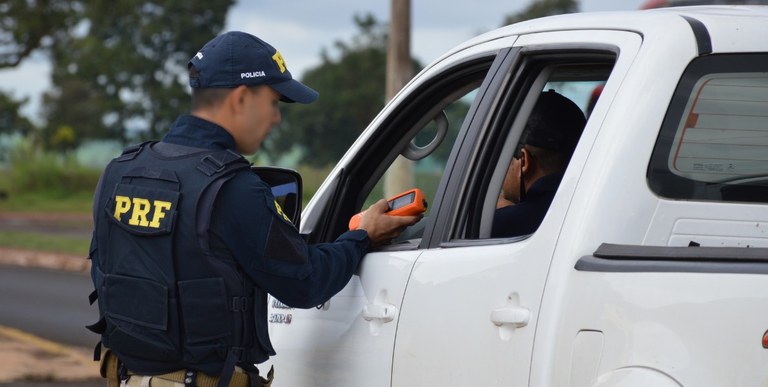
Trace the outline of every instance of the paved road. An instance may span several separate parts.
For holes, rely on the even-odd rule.
[[[87,274],[82,273],[26,267],[0,266],[0,325],[16,328],[56,342],[82,347],[91,347],[98,341],[98,337],[83,327],[96,321],[98,314],[97,307],[89,305],[87,296],[92,290],[92,284]]]

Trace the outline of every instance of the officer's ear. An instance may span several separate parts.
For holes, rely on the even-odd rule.
[[[246,108],[246,103],[249,96],[250,91],[247,86],[241,85],[231,90],[231,91],[227,96],[225,100],[225,106],[230,112],[235,114],[243,112]]]
[[[222,107],[225,109],[224,113],[234,117],[241,115],[248,109],[248,102],[249,98],[254,98],[250,95],[252,92],[246,85],[241,85],[231,90],[226,98]]]

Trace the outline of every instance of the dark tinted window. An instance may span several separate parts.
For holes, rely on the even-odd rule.
[[[652,190],[663,197],[681,199],[751,202],[768,202],[768,55],[745,55],[704,56],[692,62],[683,77],[674,95],[661,129],[649,167],[648,178]]]

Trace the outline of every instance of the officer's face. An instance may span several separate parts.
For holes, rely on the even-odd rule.
[[[281,120],[281,116],[278,105],[280,98],[280,94],[268,86],[255,87],[248,88],[248,92],[244,94],[244,102],[245,106],[242,123],[241,121],[242,129],[239,137],[236,141],[240,152],[244,154],[250,154],[255,153],[271,131],[274,126],[279,124]]]

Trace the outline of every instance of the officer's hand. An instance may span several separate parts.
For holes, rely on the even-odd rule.
[[[388,205],[386,200],[382,199],[369,207],[363,215],[358,228],[367,231],[373,246],[378,246],[384,244],[397,237],[406,228],[414,224],[420,220],[422,216],[393,216],[387,215]]]

